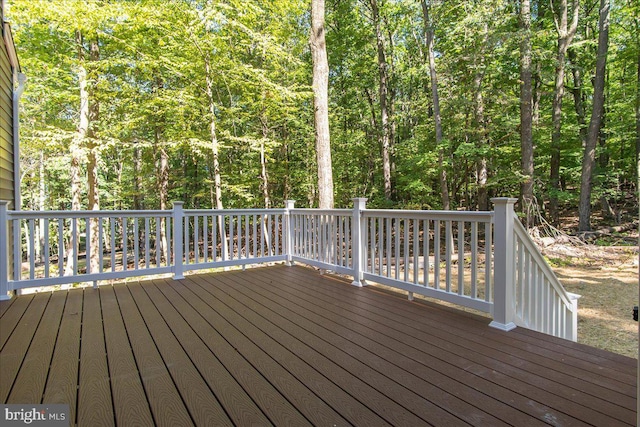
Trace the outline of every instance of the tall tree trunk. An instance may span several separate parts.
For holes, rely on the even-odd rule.
[[[159,146],[159,152],[157,184],[159,195],[160,210],[167,210],[168,206],[168,181],[169,157],[165,147],[161,143],[160,139],[161,135],[160,129],[156,125],[155,134],[156,145]],[[167,226],[165,218],[161,218],[161,249],[165,262],[169,263],[168,242],[167,231]]]
[[[390,146],[391,142],[390,135],[389,105],[388,107],[389,98],[388,65],[387,64],[383,34],[381,30],[379,11],[377,0],[369,0],[369,4],[371,9],[373,22],[375,30],[379,80],[379,95],[381,119],[381,140],[383,167],[383,174],[385,199],[390,200],[392,196]]]
[[[478,128],[478,137],[476,141],[477,147],[482,150],[488,143],[484,113],[484,103],[481,89],[482,79],[482,72],[477,72],[474,78],[475,92],[475,100],[474,104],[475,112],[475,121]],[[489,211],[488,200],[488,194],[487,183],[488,179],[487,158],[482,153],[476,162],[476,177],[478,205],[478,209],[482,211]]]
[[[590,218],[591,214],[591,186],[593,174],[593,169],[595,161],[595,150],[597,143],[604,112],[604,97],[606,65],[608,50],[609,12],[610,8],[610,4],[609,0],[600,0],[598,48],[597,51],[596,72],[594,82],[593,107],[589,125],[582,164],[579,209],[579,231],[589,231],[591,228]]]
[[[636,100],[635,106],[636,126],[636,132],[635,155],[636,163],[640,165],[640,45],[638,49],[637,68],[637,77]],[[640,166],[636,169],[636,181],[640,181]],[[640,195],[637,202],[640,206]],[[638,33],[640,33],[640,29],[637,24]],[[640,187],[636,190],[640,193]]]
[[[534,221],[532,209],[534,201],[534,150],[532,134],[533,108],[532,68],[532,56],[531,35],[530,31],[531,19],[530,0],[522,0],[520,12],[520,27],[522,31],[522,38],[520,46],[520,78],[521,82],[520,93],[520,126],[521,148],[521,165],[523,177],[524,177],[521,188],[522,202],[522,210],[526,216],[526,223],[527,227],[531,227]]]
[[[484,74],[484,58],[487,42],[488,44],[488,26],[485,22],[483,29],[482,45],[478,54],[479,60],[479,64],[475,61],[476,72],[474,76],[474,124],[477,130],[477,137],[475,138],[476,148],[482,153],[476,162],[477,208],[483,212],[489,210],[488,192],[487,185],[488,178],[487,161],[484,148],[489,144],[484,109],[484,102],[482,92],[482,86]]]
[[[421,0],[422,9],[424,18],[424,28],[429,61],[429,66],[433,104],[433,113],[435,124],[435,128],[436,144],[438,148],[438,159],[439,179],[442,201],[442,206],[444,210],[450,210],[450,202],[446,170],[444,166],[444,148],[442,145],[443,136],[440,111],[436,70],[435,65],[435,57],[433,49],[433,44],[434,32],[432,24],[429,17],[429,6],[426,0]]]
[[[582,147],[584,148],[586,141],[587,128],[585,116],[585,111],[582,87],[582,76],[579,68],[578,67],[576,55],[574,49],[569,49],[567,53],[571,66],[573,81],[573,87],[571,90],[574,100],[574,105],[579,127],[579,131]]]
[[[215,111],[214,90],[214,84],[210,60],[208,56],[205,59],[206,86],[206,90],[209,106],[209,126],[211,142],[211,150],[213,165],[215,203],[215,209],[221,210],[224,209],[222,198],[222,191],[219,158],[219,144],[217,136]],[[218,216],[218,230],[222,247],[223,254],[228,254],[228,245],[224,223],[222,216]]]
[[[159,203],[160,210],[168,210],[169,168],[169,158],[165,144],[163,140],[164,124],[164,118],[162,113],[154,110],[154,157],[157,158],[156,177],[156,189],[158,193]],[[165,218],[161,218],[160,237],[160,249],[164,260],[168,265],[171,261],[168,249],[167,222]],[[157,93],[161,92],[164,86],[161,76],[155,75],[154,88]]]
[[[82,153],[81,146],[87,135],[89,124],[89,94],[87,90],[87,73],[84,62],[84,57],[83,37],[81,31],[76,31],[76,45],[79,64],[78,69],[78,83],[80,95],[79,116],[79,122],[76,134],[71,143],[70,148],[71,161],[70,164],[70,177],[72,205],[72,210],[81,210],[81,187],[80,172]],[[65,276],[73,274],[73,260],[77,257],[78,249],[78,234],[69,236],[66,254]]]
[[[323,209],[334,208],[334,195],[330,141],[328,109],[328,79],[329,71],[325,37],[325,0],[311,0],[311,24],[310,43],[313,67],[313,81],[315,134],[318,175],[318,185],[319,207]]]
[[[540,104],[542,92],[542,80],[540,67],[540,63],[537,61],[533,67],[533,86],[532,109],[532,120],[533,124],[538,125],[540,121]]]
[[[551,219],[554,224],[558,224],[559,218],[558,193],[561,189],[560,180],[561,136],[562,103],[564,95],[565,63],[566,52],[575,34],[577,27],[579,11],[579,0],[573,0],[572,5],[572,20],[570,25],[568,21],[568,9],[567,0],[560,0],[558,8],[553,10],[555,24],[558,35],[554,93],[552,108],[552,127],[553,125],[551,144],[550,178],[551,190],[549,208],[549,212]]]
[[[133,159],[133,174],[134,172],[133,183],[134,190],[133,195],[133,204],[134,210],[139,210],[144,209],[143,199],[141,195],[143,185],[142,182],[142,149],[137,142],[134,146]]]
[[[99,118],[99,103],[96,96],[97,86],[97,68],[96,64],[100,57],[99,46],[97,35],[90,41],[90,60],[92,64],[92,72],[89,81],[89,101],[88,110],[89,126],[87,130],[87,169],[88,191],[88,210],[100,210],[99,187],[99,146],[96,139],[95,125]],[[91,251],[89,263],[91,272],[94,273],[99,271],[99,225],[97,219],[91,219],[89,225],[91,234],[89,243]],[[126,258],[122,263],[127,263]]]
[[[264,207],[268,210],[271,206],[269,191],[269,181],[267,169],[267,162],[265,150],[265,143],[268,137],[268,127],[266,115],[264,111],[261,118],[262,130],[262,134],[263,136],[260,145],[261,185],[262,192],[264,203]]]
[[[38,199],[38,210],[42,211],[46,209],[46,197],[45,174],[45,169],[44,164],[45,160],[43,151],[42,153],[41,151],[39,161],[39,181],[38,188],[39,192]],[[38,243],[35,248],[36,257],[40,262],[44,261],[44,256],[43,252],[44,244],[44,234],[45,222],[44,218],[40,218],[37,227],[36,240]]]

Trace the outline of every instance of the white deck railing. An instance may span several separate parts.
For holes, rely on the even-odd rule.
[[[493,315],[492,326],[508,331],[517,325],[573,340],[577,339],[577,297],[565,291],[515,216],[513,205],[516,199],[494,198],[495,210],[488,212],[376,210],[366,209],[366,199],[354,199],[354,209],[296,209],[290,200],[284,209],[184,210],[181,202],[175,202],[170,211],[9,211],[7,202],[0,202],[0,299],[8,299],[13,291],[40,286],[93,282],[137,276],[172,274],[175,279],[182,279],[185,271],[281,261],[302,263],[352,276],[354,285],[363,286],[371,281],[407,291],[410,299],[419,294],[479,310]]]
[[[516,270],[514,285],[515,297],[516,324],[528,328],[556,336],[564,336],[577,337],[577,320],[578,300],[580,296],[566,291],[542,256],[538,249],[530,238],[526,230],[519,220],[515,220]]]

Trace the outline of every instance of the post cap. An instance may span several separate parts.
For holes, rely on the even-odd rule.
[[[500,204],[514,204],[519,200],[516,198],[502,197],[498,197],[496,198],[490,198],[491,202],[497,205]]]

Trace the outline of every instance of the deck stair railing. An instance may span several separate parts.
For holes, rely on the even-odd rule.
[[[496,198],[494,211],[484,212],[395,210],[366,209],[366,199],[354,199],[353,209],[297,209],[291,200],[281,209],[184,210],[182,202],[174,202],[171,210],[141,211],[10,211],[7,202],[0,201],[0,299],[9,299],[12,292],[34,287],[90,282],[97,286],[98,281],[165,274],[181,279],[186,271],[273,262],[301,263],[351,276],[356,287],[374,282],[406,291],[411,299],[418,294],[486,312],[492,316],[491,326],[507,331],[520,326],[576,341],[577,335],[577,296],[566,292],[516,217],[513,207],[516,199]]]

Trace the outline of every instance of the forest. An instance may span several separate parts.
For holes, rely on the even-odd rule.
[[[185,208],[217,208],[282,207],[289,198],[299,207],[319,206],[319,189],[310,38],[312,3],[324,2],[324,30],[328,60],[328,110],[334,206],[351,207],[353,197],[367,197],[369,208],[491,210],[490,197],[515,197],[528,222],[541,218],[562,228],[565,215],[580,216],[580,230],[590,230],[594,216],[616,224],[638,213],[637,187],[640,144],[640,2],[633,0],[280,0],[54,0],[50,1],[10,0],[5,17],[10,23],[27,85],[21,100],[20,125],[23,209],[166,209],[172,200],[185,201]]]

